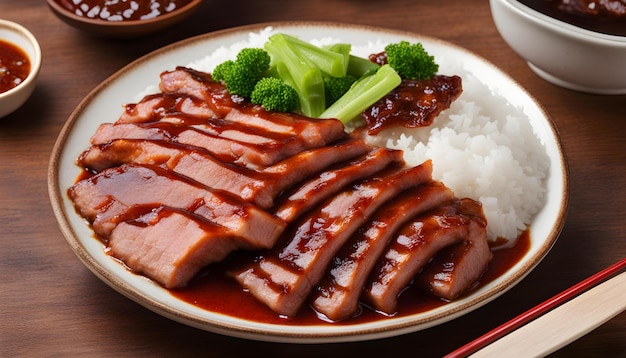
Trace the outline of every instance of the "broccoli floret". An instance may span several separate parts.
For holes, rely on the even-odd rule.
[[[272,77],[265,77],[258,81],[253,91],[252,91],[250,99],[252,103],[261,105],[267,110],[281,112],[291,112],[295,110],[299,107],[299,99],[298,94],[293,87],[290,86],[281,79]]]
[[[216,66],[212,74],[214,80],[223,82],[231,95],[237,95],[245,98],[249,98],[256,84],[263,76],[265,72],[269,69],[270,61],[270,56],[265,50],[258,48],[243,48],[237,55],[235,60],[228,60]]]
[[[387,55],[387,61],[390,66],[395,69],[402,78],[416,80],[423,80],[428,79],[437,73],[439,65],[435,63],[434,57],[429,55],[423,47],[421,43],[412,44],[407,41],[399,41],[401,42],[389,44],[384,48]]]
[[[389,64],[381,66],[375,74],[363,77],[357,80],[343,96],[325,110],[320,116],[320,118],[336,118],[345,124],[355,118],[362,112],[391,91],[399,85],[402,80],[399,75]]]
[[[229,72],[231,68],[234,64],[234,60],[228,60],[226,61],[221,63],[217,65],[214,69],[212,73],[212,76],[215,81],[224,81],[225,77],[225,73]]]
[[[327,75],[323,77],[324,81],[325,93],[325,97],[326,105],[329,106],[331,105],[347,92],[354,82],[357,80],[356,77],[349,75],[342,77],[333,77]]]
[[[299,96],[300,108],[302,114],[311,117],[318,117],[326,108],[325,102],[324,85],[321,71],[318,67],[311,65],[309,61],[304,59],[300,53],[287,38],[285,34],[273,34],[265,44],[265,49],[271,56],[274,69],[270,70],[277,73],[280,78],[295,89]]]

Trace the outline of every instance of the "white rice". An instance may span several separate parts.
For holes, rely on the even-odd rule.
[[[461,63],[454,63],[454,59],[436,59],[446,70],[445,75],[460,75],[463,80],[463,94],[445,111],[436,120],[434,125],[425,128],[388,130],[370,139],[373,144],[404,150],[404,157],[408,164],[417,165],[428,159],[433,160],[433,177],[452,189],[458,197],[469,197],[481,202],[488,222],[488,239],[494,241],[498,238],[514,241],[531,221],[534,214],[544,205],[546,187],[545,179],[549,168],[548,158],[527,117],[520,109],[512,107],[504,98],[493,93],[486,84],[465,71]],[[211,72],[216,65],[235,56],[244,47],[260,47],[274,31],[271,27],[256,33],[251,33],[248,40],[235,43],[228,47],[219,48],[215,52],[187,65],[198,70]],[[386,44],[379,41],[360,46],[353,44],[352,53],[363,57],[382,50]],[[312,41],[316,46],[340,42],[340,39],[325,38]]]

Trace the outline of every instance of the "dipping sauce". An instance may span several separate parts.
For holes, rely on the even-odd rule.
[[[22,49],[15,45],[6,41],[0,40],[0,93],[8,91],[16,87],[26,79],[30,71],[31,66],[30,61],[26,53]]]
[[[626,0],[523,0],[517,0],[521,3],[533,9],[551,17],[588,30],[611,35],[626,36]]]
[[[152,19],[171,12],[184,6],[191,2],[191,0],[56,0],[57,3],[78,16],[96,20],[109,21],[132,21]]]

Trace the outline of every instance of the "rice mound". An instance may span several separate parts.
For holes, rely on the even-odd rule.
[[[440,73],[446,75],[460,75],[463,80],[463,93],[450,107],[439,115],[434,124],[428,127],[411,129],[403,128],[389,129],[369,138],[371,144],[403,150],[406,162],[411,165],[418,165],[431,158],[433,163],[433,178],[440,181],[453,190],[457,197],[468,197],[481,202],[488,222],[487,231],[488,239],[493,242],[499,238],[514,242],[522,231],[526,230],[533,216],[544,204],[546,192],[545,180],[549,169],[548,157],[539,139],[535,134],[527,116],[518,108],[514,108],[503,97],[492,92],[487,85],[463,69],[463,64],[448,58],[435,58],[440,65]],[[244,47],[261,47],[274,30],[269,27],[257,33],[250,33],[248,40],[235,43],[228,47],[222,47],[205,57],[190,63],[188,67],[211,73],[216,65],[235,56]],[[382,51],[386,43],[376,41],[361,45],[352,45],[352,53],[362,57]],[[340,39],[324,38],[310,41],[318,46],[340,42]]]

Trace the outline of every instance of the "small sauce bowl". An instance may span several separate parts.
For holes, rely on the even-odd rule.
[[[30,63],[30,69],[26,78],[14,87],[0,93],[0,118],[5,117],[16,110],[23,105],[33,92],[37,81],[41,66],[42,56],[40,46],[34,35],[21,25],[10,21],[0,19],[0,40],[22,51]]]
[[[127,38],[138,37],[160,31],[177,23],[183,20],[197,10],[204,0],[192,0],[170,11],[163,11],[157,16],[150,16],[143,19],[124,19],[117,21],[106,20],[93,15],[91,12],[95,10],[87,5],[83,5],[87,11],[85,12],[79,9],[75,11],[70,10],[67,6],[74,6],[71,0],[46,0],[49,7],[61,20],[70,25],[81,30],[103,37],[118,38]],[[66,5],[62,5],[65,1]]]
[[[553,84],[569,89],[588,93],[610,95],[626,95],[626,37],[588,29],[553,17],[523,4],[517,0],[490,0],[492,16],[499,33],[512,49],[525,59],[530,67],[537,75]],[[626,27],[626,16],[623,21]]]

